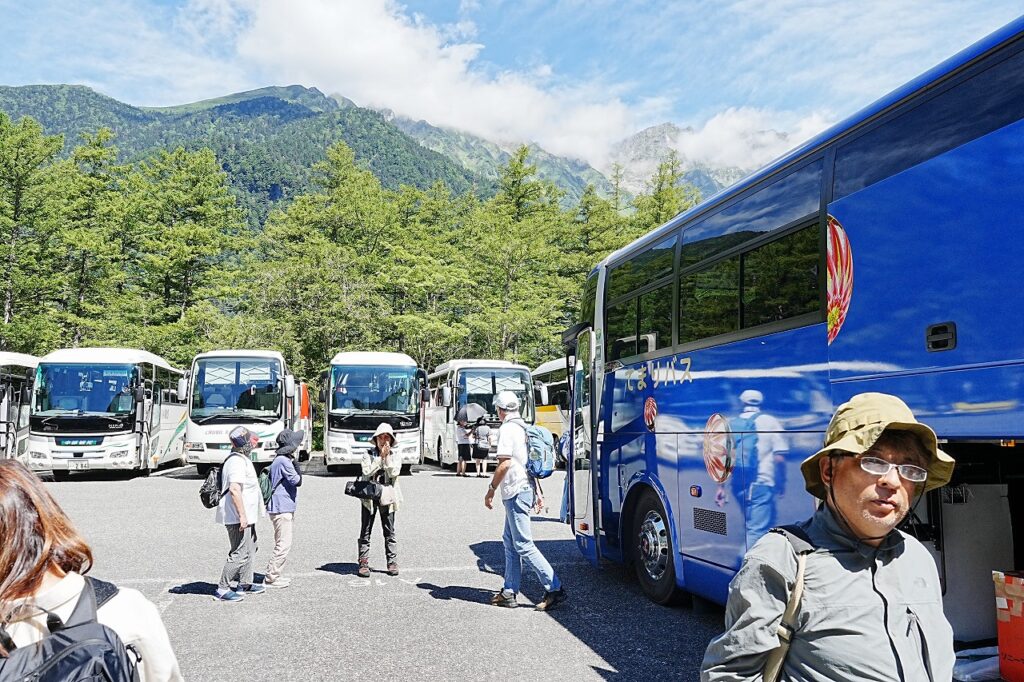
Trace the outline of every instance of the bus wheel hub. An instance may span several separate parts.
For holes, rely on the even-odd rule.
[[[639,537],[639,557],[642,562],[647,573],[653,580],[659,580],[665,573],[667,566],[669,541],[664,520],[659,513],[650,510],[644,518],[640,528]]]

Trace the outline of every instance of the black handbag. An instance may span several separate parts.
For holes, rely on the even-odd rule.
[[[379,500],[381,495],[383,486],[379,483],[373,481],[363,480],[356,480],[347,482],[344,491],[346,495],[360,499]]]

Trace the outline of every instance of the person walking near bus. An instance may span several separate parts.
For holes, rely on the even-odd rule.
[[[863,393],[838,407],[826,431],[824,446],[800,466],[808,491],[823,502],[813,516],[802,524],[767,533],[751,548],[729,587],[725,632],[711,641],[704,656],[701,679],[706,682],[771,679],[765,671],[770,658],[782,657],[778,680],[823,682],[827,680],[951,680],[954,660],[952,629],[944,614],[941,589],[934,559],[918,540],[896,529],[922,494],[945,485],[952,475],[954,460],[938,448],[935,432],[917,420],[905,403],[894,395]],[[805,563],[802,596],[790,606],[801,560]],[[788,651],[779,644],[788,639]]]
[[[297,489],[302,483],[302,476],[292,456],[304,439],[304,432],[284,428],[277,436],[278,447],[270,471],[270,481],[272,488],[271,499],[267,510],[274,529],[274,548],[265,572],[264,585],[281,588],[289,587],[290,579],[281,575],[292,545],[294,516],[297,500]]]
[[[487,459],[489,455],[490,439],[490,427],[481,418],[472,429],[474,442],[472,455],[476,468],[476,477],[485,477],[487,468]]]
[[[372,480],[390,488],[387,499],[376,500],[362,499],[362,520],[358,546],[358,576],[370,577],[369,555],[371,535],[375,518],[379,512],[384,539],[388,575],[399,576],[399,567],[397,561],[397,542],[395,530],[395,515],[402,501],[402,497],[398,482],[401,471],[401,462],[393,452],[393,448],[396,441],[393,429],[389,423],[380,423],[370,440],[375,445],[370,451],[364,454],[361,462],[362,480]]]
[[[221,484],[222,494],[216,511],[216,522],[225,526],[229,540],[229,551],[215,595],[216,599],[227,602],[236,602],[242,600],[245,594],[258,594],[265,591],[266,587],[254,583],[254,572],[253,567],[256,549],[256,524],[258,517],[263,511],[263,500],[254,466],[249,455],[259,439],[245,427],[237,426],[229,434],[232,449],[222,465],[221,472]]]
[[[457,448],[457,456],[456,477],[467,477],[467,465],[472,460],[473,440],[472,426],[464,421],[458,421],[455,425],[455,437]]]
[[[494,495],[499,489],[506,513],[503,541],[506,562],[503,588],[490,600],[493,605],[510,608],[518,607],[517,596],[520,588],[523,560],[534,570],[545,591],[544,597],[534,608],[540,611],[549,611],[565,600],[566,594],[555,571],[533,542],[531,526],[531,511],[542,504],[538,492],[526,469],[527,454],[526,425],[519,413],[520,399],[511,391],[501,391],[493,398],[500,422],[497,451],[498,466],[493,475],[484,499],[485,506],[491,510]]]
[[[16,460],[1,460],[0,466],[0,625],[0,668],[12,653],[41,641],[51,633],[48,621],[53,617],[72,627],[82,599],[96,599],[95,621],[114,631],[124,646],[138,654],[138,671],[142,682],[176,682],[182,679],[178,663],[157,607],[134,589],[122,588],[83,577],[93,566],[93,552],[73,526],[71,521],[36,475]]]

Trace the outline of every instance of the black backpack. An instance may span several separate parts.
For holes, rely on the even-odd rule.
[[[140,658],[133,646],[125,646],[114,630],[97,622],[97,609],[118,593],[118,588],[113,584],[85,577],[86,584],[72,613],[65,623],[53,613],[47,613],[47,624],[50,634],[35,645],[16,648],[5,630],[0,626],[0,639],[8,652],[8,658],[0,658],[0,682],[83,682],[90,681],[121,682],[139,682],[138,663]]]
[[[212,508],[217,507],[224,492],[222,485],[222,466],[215,466],[210,469],[206,478],[200,488],[199,495],[202,504],[207,508]],[[232,456],[236,455],[241,456],[240,453],[232,452],[225,458],[224,463]]]

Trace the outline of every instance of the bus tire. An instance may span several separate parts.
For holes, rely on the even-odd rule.
[[[333,475],[337,475],[342,473],[343,465],[326,465],[326,469],[328,473]]]
[[[200,477],[205,479],[208,475],[213,465],[207,464],[196,464],[197,473]]]
[[[637,579],[648,598],[661,605],[673,605],[681,599],[681,592],[676,585],[676,578],[674,568],[674,552],[668,518],[657,495],[651,490],[643,492],[633,515],[632,533],[630,541],[631,554]]]
[[[69,480],[70,476],[70,472],[66,470],[52,470],[52,477],[55,482],[64,482]]]
[[[437,447],[435,451],[436,459],[437,464],[440,469],[445,470],[445,465],[443,459],[443,444],[441,439],[439,438],[437,442]]]
[[[412,464],[403,464],[401,468],[401,475],[407,476],[412,474]]]

